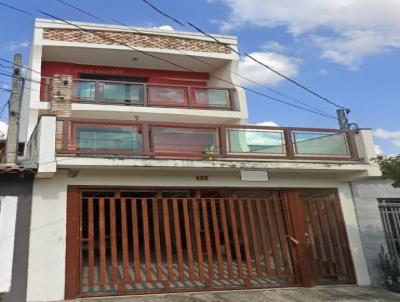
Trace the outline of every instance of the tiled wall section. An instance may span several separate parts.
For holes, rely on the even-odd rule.
[[[154,48],[195,51],[198,52],[205,52],[224,53],[228,54],[232,51],[227,47],[219,43],[208,41],[175,37],[169,36],[146,34],[127,32],[103,31],[90,32],[81,30],[69,29],[62,29],[46,28],[43,32],[43,39],[56,41],[77,42],[102,44],[115,45],[119,45],[122,43],[135,47]]]

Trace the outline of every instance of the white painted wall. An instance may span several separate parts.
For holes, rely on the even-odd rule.
[[[346,225],[346,229],[347,233],[356,274],[357,280],[358,285],[366,286],[371,284],[371,280],[361,240],[361,236],[354,202],[349,182],[345,184],[340,185],[339,196],[341,203],[344,218]]]
[[[18,198],[14,196],[0,196],[0,293],[5,293],[9,291],[11,287],[12,273],[13,262],[14,246],[15,232],[17,209],[17,204]]]
[[[333,177],[326,176],[321,177],[319,173],[306,174],[270,173],[270,182],[253,182],[241,181],[239,170],[232,171],[210,170],[206,172],[197,170],[154,170],[150,169],[136,170],[82,170],[76,178],[69,178],[66,171],[59,171],[52,179],[36,179],[34,183],[32,202],[31,233],[30,242],[27,294],[28,301],[53,301],[62,300],[64,296],[66,237],[66,197],[68,185],[147,186],[180,187],[188,186],[203,187],[257,187],[261,188],[274,187],[288,187],[337,188],[339,192],[356,272],[358,284],[369,285],[369,276],[361,243],[353,202],[348,183],[336,181]],[[199,173],[209,175],[209,181],[196,181],[196,177]]]
[[[20,126],[19,137],[20,141],[28,141],[37,124],[39,112],[38,107],[43,104],[40,103],[40,86],[41,77],[42,45],[41,39],[43,32],[43,30],[39,28],[34,28],[33,41],[28,65],[30,69],[27,72],[27,78],[32,79],[32,81],[26,81],[24,93],[21,106],[21,111]]]
[[[56,153],[55,146],[56,148],[56,116],[41,116],[39,124],[37,133],[38,137],[37,144],[38,142],[38,166],[37,177],[50,177],[56,172],[57,166],[55,155]]]

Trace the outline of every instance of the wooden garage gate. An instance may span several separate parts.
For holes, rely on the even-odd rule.
[[[233,190],[179,189],[175,190],[137,189],[107,189],[70,187],[68,195],[67,234],[66,299],[85,296],[135,294],[162,292],[195,291],[274,287],[339,283],[354,283],[354,273],[341,211],[336,192],[331,190],[304,190],[300,191],[282,190]]]

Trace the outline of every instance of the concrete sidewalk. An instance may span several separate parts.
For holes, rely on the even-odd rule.
[[[73,300],[75,302],[79,301],[84,302],[279,302],[300,301],[312,302],[321,301],[325,302],[332,301],[356,301],[360,302],[369,301],[400,301],[400,294],[396,294],[386,290],[368,287],[346,286],[322,286],[310,288],[290,288],[255,290],[246,290],[193,293],[166,294],[135,296],[111,297],[105,298],[89,298]]]

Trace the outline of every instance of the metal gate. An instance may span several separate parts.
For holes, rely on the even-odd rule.
[[[342,230],[335,225],[341,222],[327,210],[334,204],[321,202],[319,198],[297,193],[297,201],[305,207],[304,216],[291,207],[290,195],[285,191],[275,191],[149,190],[77,190],[69,190],[68,213],[66,292],[66,297],[166,292],[289,286],[297,284],[307,284],[301,281],[305,273],[317,283],[327,277],[342,281],[349,276],[345,260],[348,255],[337,253],[343,238]],[[308,267],[314,267],[307,262],[305,251],[312,248],[314,255],[308,261],[315,261],[315,276],[309,276],[314,272],[307,272]],[[304,240],[298,237],[298,221],[303,223],[309,237]],[[319,223],[314,223],[318,214]]]

